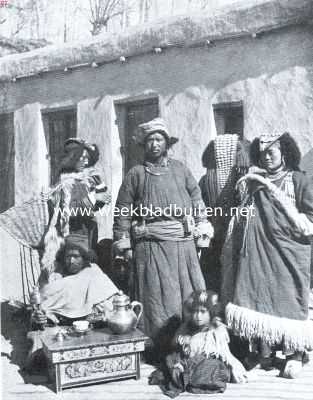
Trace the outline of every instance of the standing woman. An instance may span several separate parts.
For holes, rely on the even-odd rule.
[[[308,321],[308,307],[310,280],[310,247],[309,236],[313,234],[313,186],[305,174],[299,170],[300,152],[295,140],[287,133],[280,135],[266,135],[254,140],[251,146],[252,163],[257,166],[239,181],[246,184],[246,195],[241,207],[250,207],[250,212],[232,219],[222,255],[223,272],[222,293],[226,307],[226,316],[229,327],[237,334],[257,345],[259,359],[264,370],[274,368],[272,351],[280,345],[286,355],[286,361],[281,370],[281,377],[294,378],[301,372],[304,350],[313,348],[313,321]]]
[[[92,250],[96,249],[98,237],[98,228],[94,213],[105,204],[110,203],[110,195],[102,191],[106,189],[102,183],[99,173],[94,167],[99,158],[99,151],[97,145],[91,144],[80,138],[69,138],[64,145],[64,153],[60,163],[59,178],[57,185],[50,192],[48,203],[50,221],[48,229],[44,239],[44,251],[42,259],[42,267],[51,271],[58,250],[65,237],[71,234],[87,235],[88,239],[88,245]]]
[[[203,201],[208,209],[216,211],[209,219],[214,228],[214,238],[211,240],[209,248],[202,249],[201,254],[201,267],[206,283],[207,288],[220,293],[221,277],[221,268],[220,257],[231,216],[231,208],[237,206],[238,202],[235,189],[236,183],[243,175],[247,173],[250,166],[249,149],[251,143],[244,139],[240,139],[237,134],[226,134],[219,135],[209,143],[203,154],[202,159],[203,166],[207,169],[206,173],[200,180],[199,185],[201,189]]]

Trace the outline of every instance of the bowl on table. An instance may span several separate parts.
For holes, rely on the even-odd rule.
[[[74,321],[73,324],[73,330],[77,333],[84,333],[88,331],[89,329],[89,321],[85,320],[81,320],[77,321]]]

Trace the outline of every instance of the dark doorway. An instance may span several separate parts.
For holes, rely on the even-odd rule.
[[[64,143],[68,138],[77,136],[77,114],[76,109],[71,109],[67,110],[61,110],[43,113],[43,121],[46,139],[48,146],[48,155],[50,162],[50,184],[53,185],[57,182],[60,162],[63,154]]]
[[[214,116],[217,134],[219,135],[224,134],[237,134],[242,140],[243,136],[244,126],[243,121],[244,123],[243,104],[242,100],[237,102],[221,103],[213,105]]]
[[[0,115],[0,213],[6,210],[14,205],[15,179],[15,151],[14,128],[14,113],[9,113]]]
[[[126,104],[126,145],[125,168],[126,173],[134,166],[143,161],[143,157],[144,153],[142,148],[136,144],[133,138],[136,134],[136,131],[139,124],[146,122],[154,118],[159,116],[159,109],[158,98],[152,98],[139,101],[132,103]]]

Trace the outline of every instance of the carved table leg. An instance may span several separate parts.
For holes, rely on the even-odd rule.
[[[62,390],[61,380],[60,373],[60,365],[58,364],[56,364],[55,369],[55,381],[56,393],[60,393]]]
[[[140,353],[136,353],[135,358],[136,356],[136,380],[139,380],[140,378]]]

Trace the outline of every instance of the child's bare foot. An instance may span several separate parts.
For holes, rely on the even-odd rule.
[[[289,361],[288,359],[284,367],[280,374],[280,376],[288,379],[293,379],[298,378],[303,368],[302,361],[290,359]]]

